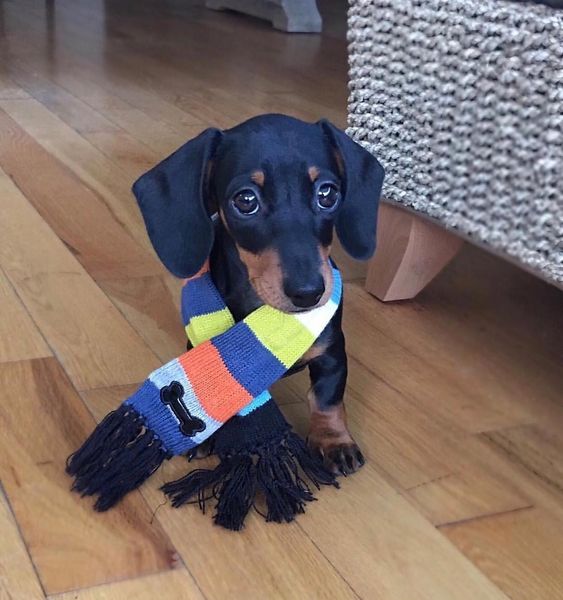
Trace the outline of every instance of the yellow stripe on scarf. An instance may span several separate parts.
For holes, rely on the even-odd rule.
[[[304,348],[308,349],[315,342],[315,336],[300,322],[292,315],[283,313],[278,310],[266,305],[259,308],[244,319],[245,322],[263,345],[287,368],[291,367],[304,354]]]
[[[189,340],[194,347],[214,337],[223,333],[235,324],[232,315],[227,307],[221,310],[206,314],[192,317],[189,323],[185,328]]]

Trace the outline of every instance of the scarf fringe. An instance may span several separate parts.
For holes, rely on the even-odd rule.
[[[220,456],[220,462],[215,469],[197,469],[180,479],[166,484],[161,488],[176,508],[188,503],[197,503],[204,513],[210,499],[216,499],[214,522],[227,529],[237,531],[243,527],[245,519],[252,506],[268,521],[278,522],[291,522],[297,514],[304,512],[306,503],[316,500],[302,473],[319,489],[321,484],[339,487],[334,475],[325,468],[321,460],[312,454],[302,439],[293,432],[287,432],[282,440],[274,440],[256,449]],[[254,499],[257,491],[262,491],[267,509],[265,515],[255,506]]]
[[[135,411],[126,405],[110,413],[99,424],[80,449],[68,458],[66,469],[67,473],[75,478],[72,489],[84,496],[98,495],[94,508],[102,513],[112,507],[128,493],[143,484],[168,456],[157,437],[145,427],[142,417]]]

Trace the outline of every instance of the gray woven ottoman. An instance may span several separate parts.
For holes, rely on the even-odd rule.
[[[351,0],[349,11],[349,43],[350,65],[349,134],[376,155],[386,168],[385,201],[380,216],[378,253],[370,266],[367,288],[383,300],[413,297],[453,256],[464,239],[484,245],[563,288],[563,11],[542,5],[504,0]]]

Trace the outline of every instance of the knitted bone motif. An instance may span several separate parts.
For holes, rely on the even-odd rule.
[[[111,507],[130,491],[141,485],[167,458],[190,452],[214,433],[215,449],[221,461],[215,470],[197,470],[163,488],[177,507],[197,496],[201,508],[211,496],[217,499],[215,522],[231,529],[240,529],[259,489],[266,499],[267,520],[290,521],[313,496],[298,471],[297,464],[315,484],[335,484],[334,477],[324,469],[319,459],[310,455],[302,440],[294,434],[266,389],[285,374],[308,350],[336,312],[341,300],[342,284],[338,270],[333,269],[333,290],[329,302],[308,312],[288,314],[269,306],[261,306],[236,325],[206,269],[185,283],[182,294],[182,312],[188,336],[195,347],[151,373],[139,389],[101,422],[79,450],[68,458],[67,472],[75,478],[73,489],[81,494],[98,496],[94,507],[101,512]]]

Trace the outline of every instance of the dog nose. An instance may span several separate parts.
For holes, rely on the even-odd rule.
[[[325,287],[322,278],[321,278],[318,283],[298,286],[294,287],[287,283],[284,287],[285,293],[295,306],[302,308],[309,308],[315,306],[320,300],[325,291]]]

